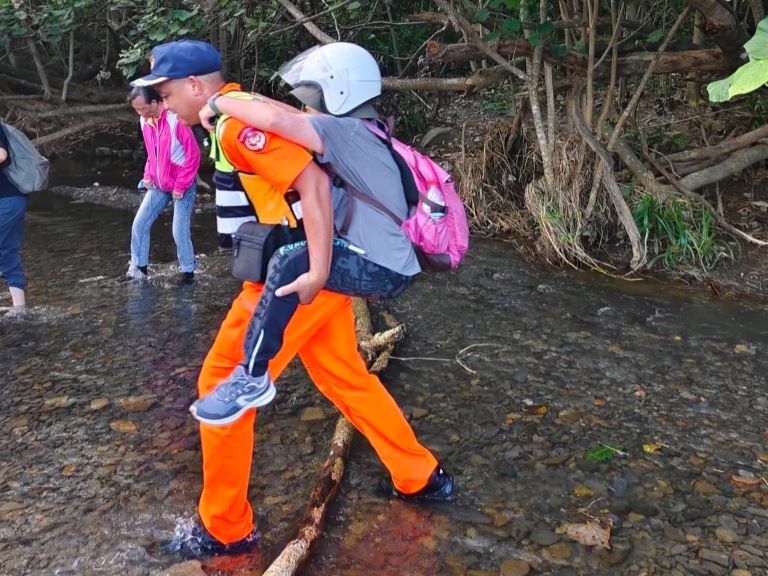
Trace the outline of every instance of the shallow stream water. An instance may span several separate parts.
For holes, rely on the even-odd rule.
[[[385,471],[362,438],[355,441],[341,492],[304,575],[449,575],[540,574],[727,574],[739,567],[754,575],[768,575],[768,481],[747,488],[735,485],[731,476],[768,478],[768,306],[762,301],[713,301],[698,293],[645,282],[628,283],[580,274],[534,271],[501,242],[477,241],[459,272],[420,278],[401,298],[374,307],[406,324],[408,335],[383,377],[424,443],[434,449],[460,486],[457,504],[423,507],[385,499],[375,488]],[[159,543],[172,535],[175,526],[193,518],[200,487],[200,454],[196,427],[186,408],[194,397],[197,370],[239,284],[227,275],[227,256],[217,254],[211,214],[196,215],[193,235],[201,271],[194,286],[178,286],[168,217],[153,229],[152,281],[143,285],[116,282],[127,266],[131,214],[45,195],[35,196],[29,213],[24,258],[29,280],[30,315],[20,320],[0,319],[0,574],[160,574],[179,559],[162,554]],[[336,411],[314,390],[298,364],[281,379],[276,403],[261,412],[250,495],[263,536],[260,556],[234,563],[206,562],[207,573],[258,573],[294,533],[335,423]],[[584,546],[557,532],[566,522],[583,523],[589,519],[613,524],[611,551]],[[593,462],[584,453],[601,444],[617,449],[609,461]]]

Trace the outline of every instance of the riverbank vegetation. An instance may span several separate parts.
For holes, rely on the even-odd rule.
[[[761,90],[716,105],[706,100],[706,84],[727,77],[744,63],[744,46],[765,16],[763,0],[423,0],[411,2],[340,0],[267,0],[249,3],[203,0],[148,1],[144,0],[0,0],[0,106],[5,117],[29,130],[45,148],[72,147],[72,140],[100,130],[131,132],[132,115],[123,101],[127,81],[148,68],[147,57],[152,44],[190,36],[210,40],[223,54],[228,75],[250,89],[283,96],[276,71],[280,64],[310,45],[341,40],[360,43],[375,54],[385,75],[385,108],[397,112],[399,127],[447,161],[460,184],[476,234],[514,236],[535,257],[560,265],[591,268],[611,274],[637,276],[657,269],[705,280],[724,263],[746,260],[765,266],[768,237],[768,198],[760,196],[768,150],[768,100]]]

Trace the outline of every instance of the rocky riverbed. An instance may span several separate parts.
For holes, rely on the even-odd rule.
[[[455,505],[424,507],[388,500],[376,488],[385,471],[361,437],[353,445],[347,474],[323,537],[304,573],[315,576],[398,575],[700,575],[763,576],[768,573],[768,309],[760,302],[719,301],[652,282],[628,283],[582,274],[533,270],[501,243],[477,240],[459,272],[421,277],[401,298],[374,306],[406,323],[408,336],[383,378],[420,436],[456,477],[461,493]],[[211,214],[196,215],[194,235],[201,269],[195,286],[176,286],[174,254],[166,217],[157,223],[148,284],[117,283],[125,267],[131,214],[43,195],[32,202],[24,257],[29,272],[31,312],[25,319],[0,320],[0,422],[7,431],[0,443],[0,574],[162,574],[179,559],[163,554],[160,543],[193,518],[200,487],[200,457],[196,428],[186,409],[194,394],[196,373],[238,284],[227,276],[227,257],[216,253]],[[259,573],[294,533],[337,415],[295,365],[281,381],[277,402],[260,414],[250,497],[263,538],[258,555],[202,564],[205,573]],[[187,574],[200,574],[200,564],[183,567]]]

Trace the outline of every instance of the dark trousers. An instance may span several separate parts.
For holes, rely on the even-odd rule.
[[[24,220],[28,202],[28,197],[24,195],[0,196],[0,277],[6,282],[9,287],[24,289],[26,285],[25,275],[22,266],[20,251],[23,242]]]
[[[275,289],[290,283],[309,270],[308,244],[304,241],[282,247],[270,258],[264,290],[249,325],[244,345],[244,365],[250,374],[260,376],[266,372],[268,363],[282,346],[284,330],[299,305],[299,297],[295,293],[282,297],[275,296]],[[411,278],[395,272],[365,259],[358,253],[348,248],[348,244],[342,240],[333,240],[331,267],[326,289],[352,296],[367,297],[392,298],[402,293]]]

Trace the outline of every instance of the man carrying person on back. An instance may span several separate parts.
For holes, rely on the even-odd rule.
[[[245,185],[261,195],[282,196],[295,189],[301,200],[301,223],[307,239],[305,259],[309,267],[279,293],[266,296],[272,300],[295,299],[304,304],[295,308],[268,367],[275,379],[293,357],[298,353],[313,382],[370,442],[392,477],[391,495],[415,501],[449,501],[456,498],[453,477],[442,469],[433,455],[419,443],[398,406],[376,377],[368,373],[358,352],[350,297],[325,290],[335,247],[332,243],[334,220],[339,221],[340,195],[331,196],[329,178],[303,147],[266,130],[261,130],[230,117],[214,132],[215,145]],[[246,410],[226,426],[200,425],[203,454],[203,488],[199,510],[204,527],[195,535],[196,545],[204,554],[236,551],[253,541],[253,518],[247,495],[253,445],[255,410]],[[241,98],[240,86],[223,81],[219,52],[205,42],[179,41],[155,47],[151,74],[136,83],[156,86],[166,105],[186,123],[196,124],[199,112],[212,97],[228,92]],[[244,363],[243,347],[254,310],[262,304],[264,286],[247,281],[231,308],[202,367],[198,384],[200,397],[206,397]],[[227,403],[226,393],[219,401]]]

